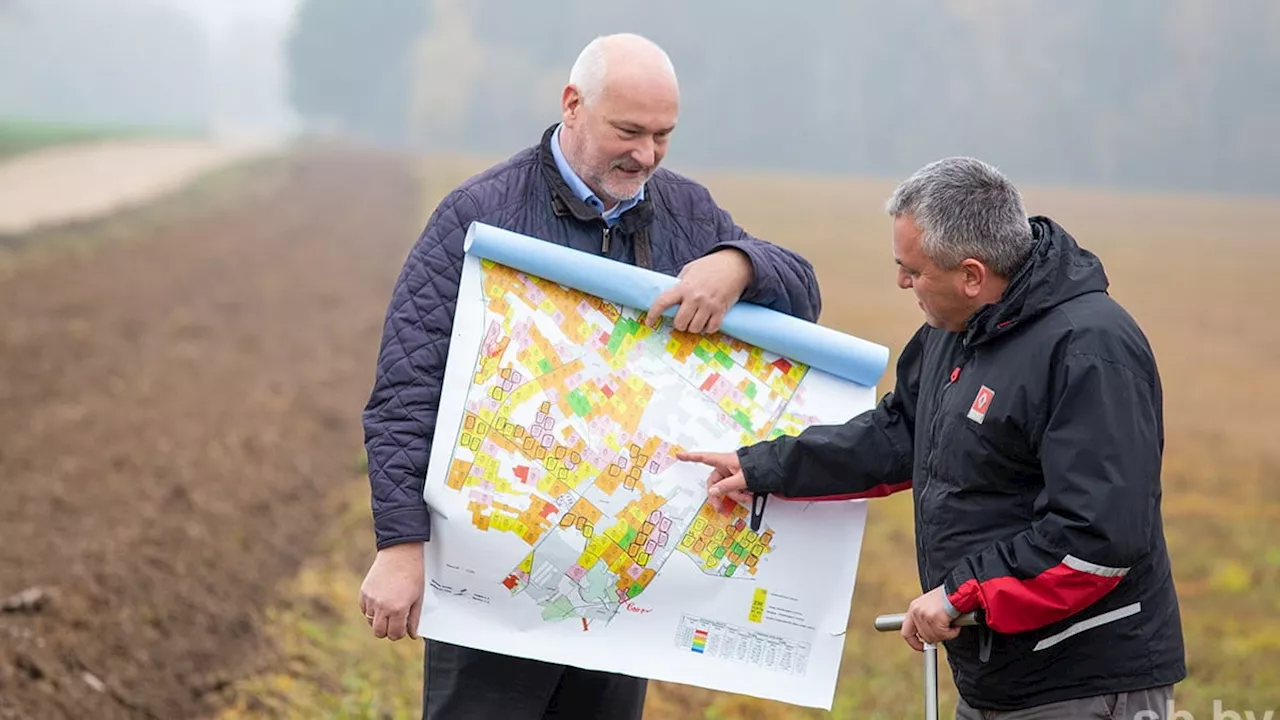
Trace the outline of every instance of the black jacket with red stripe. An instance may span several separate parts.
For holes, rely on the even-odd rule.
[[[1162,389],[1152,350],[1134,319],[1107,294],[1108,281],[1100,262],[1050,219],[1034,217],[1035,249],[999,302],[979,310],[962,334],[922,326],[899,356],[895,389],[875,408],[842,425],[823,426],[738,450],[749,490],[797,499],[875,497],[910,488],[914,494],[918,566],[923,591],[944,585],[949,600],[959,612],[977,611],[985,625],[967,628],[945,647],[958,689],[967,702],[978,708],[1006,709],[1175,683],[1186,676],[1180,616],[1162,527],[1160,470],[1163,447]]]

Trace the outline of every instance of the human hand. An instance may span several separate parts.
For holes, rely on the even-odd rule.
[[[924,643],[937,644],[943,641],[952,639],[959,635],[960,629],[951,625],[954,618],[948,611],[944,599],[945,588],[940,586],[912,600],[909,605],[901,630],[902,638],[916,651],[924,651]]]
[[[424,586],[423,547],[422,542],[409,542],[388,547],[379,551],[362,584],[359,605],[377,638],[386,638],[395,641],[407,636],[416,639]]]
[[[727,496],[741,503],[750,504],[752,495],[747,489],[746,479],[736,453],[696,452],[679,452],[676,456],[678,460],[702,463],[713,468],[706,481],[709,496],[717,498]]]
[[[695,333],[713,333],[719,330],[724,316],[732,305],[737,302],[754,277],[754,269],[748,256],[742,251],[732,248],[726,248],[688,263],[681,270],[678,282],[659,295],[648,310],[645,323],[653,327],[666,309],[678,304],[679,308],[673,320],[673,325],[677,330]]]

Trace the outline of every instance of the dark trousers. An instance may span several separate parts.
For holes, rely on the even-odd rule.
[[[611,720],[641,720],[647,684],[644,679],[541,662],[457,646],[428,639],[425,643],[423,713],[424,720],[541,720],[545,718],[571,718]]]
[[[1144,690],[1095,696],[1047,704],[1016,711],[994,711],[976,710],[960,699],[955,716],[956,720],[1134,720],[1154,719],[1171,720],[1172,685]]]

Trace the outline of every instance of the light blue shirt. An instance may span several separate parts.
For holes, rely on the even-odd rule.
[[[600,213],[608,226],[613,227],[617,222],[622,213],[636,205],[644,199],[644,188],[643,184],[635,197],[618,203],[611,210],[605,211],[604,204],[571,167],[563,154],[559,141],[561,125],[558,125],[550,140],[552,154],[562,177],[578,198]]]

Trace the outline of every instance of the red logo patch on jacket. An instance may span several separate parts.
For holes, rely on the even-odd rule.
[[[967,415],[968,418],[979,424],[983,423],[986,413],[995,394],[993,390],[984,385],[980,388]]]

